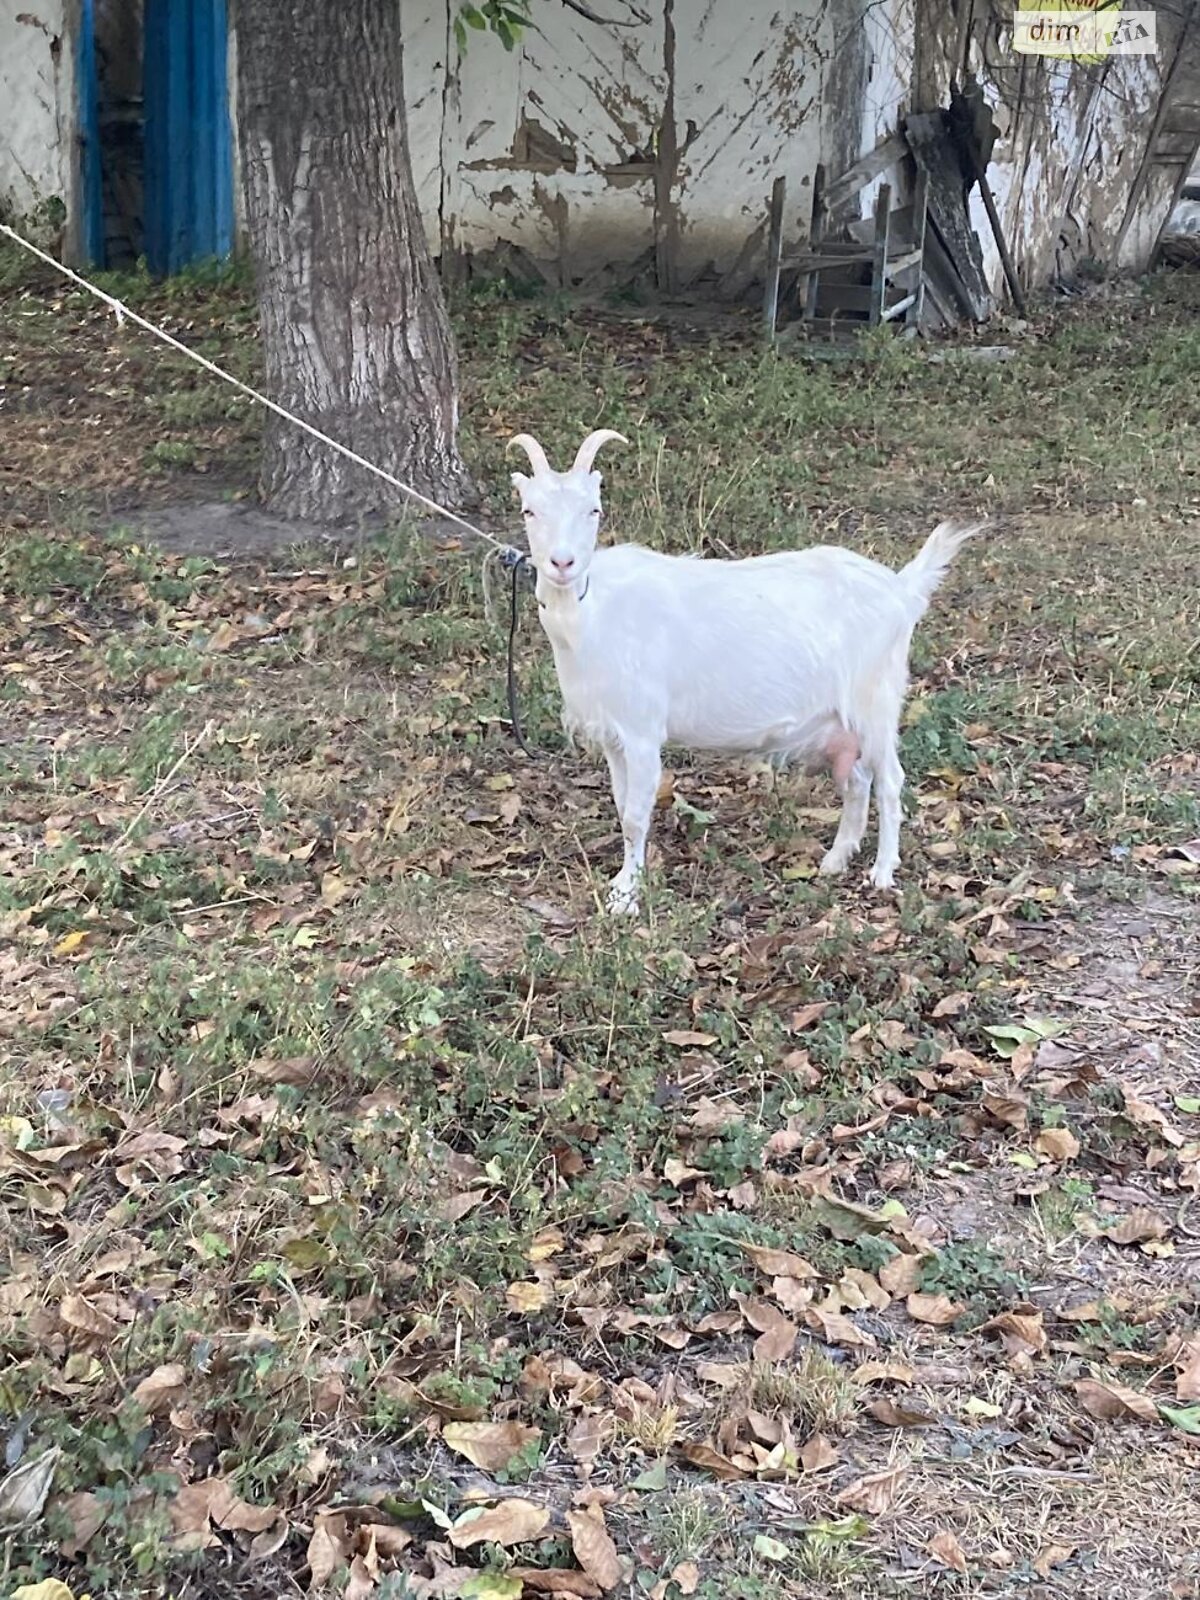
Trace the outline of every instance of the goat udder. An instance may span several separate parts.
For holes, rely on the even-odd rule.
[[[855,734],[845,729],[838,729],[825,744],[823,753],[834,780],[839,788],[843,788],[848,781],[854,767],[861,755],[861,745]]]

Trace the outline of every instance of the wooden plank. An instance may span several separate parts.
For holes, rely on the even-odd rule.
[[[764,334],[769,343],[774,341],[777,321],[779,284],[782,252],[782,228],[786,186],[786,179],[781,175],[774,180],[769,204],[767,258],[763,308]]]
[[[805,273],[818,272],[851,265],[866,264],[873,260],[874,252],[872,248],[856,247],[853,252],[834,253],[829,246],[823,246],[819,254],[806,253],[786,258],[783,264],[789,269]]]
[[[906,320],[907,326],[914,332],[919,330],[924,316],[926,279],[925,262],[926,236],[927,232],[928,174],[924,168],[917,163],[912,212],[913,226],[916,243],[914,254],[917,258],[918,268],[914,303]]]
[[[887,265],[890,215],[892,191],[890,183],[880,185],[875,206],[875,231],[869,315],[870,325],[877,326],[882,319],[887,283]]]
[[[964,196],[964,179],[958,153],[943,112],[910,116],[905,123],[906,135],[915,160],[927,173],[927,212],[931,228],[926,238],[938,238],[956,283],[954,292],[966,315],[975,321],[986,321],[994,306],[984,273],[980,243],[970,223]]]
[[[810,246],[815,250],[823,240],[826,226],[827,212],[825,193],[825,167],[818,163],[813,175],[813,198],[809,238]],[[821,269],[809,273],[804,283],[803,300],[805,318],[810,319],[815,316]]]
[[[873,150],[858,160],[827,187],[826,208],[831,213],[837,210],[881,173],[896,165],[906,153],[906,144],[902,135],[896,134],[890,136]]]
[[[894,278],[903,272],[920,263],[923,258],[923,245],[901,255],[890,257],[888,264],[888,272],[890,277]]]

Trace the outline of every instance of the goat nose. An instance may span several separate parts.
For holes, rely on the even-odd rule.
[[[569,555],[564,557],[551,557],[551,564],[559,573],[566,574],[574,566],[575,558]]]

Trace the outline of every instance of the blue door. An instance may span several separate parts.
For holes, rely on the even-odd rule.
[[[80,253],[85,264],[100,267],[105,265],[105,227],[103,209],[101,155],[93,0],[82,0],[77,41],[77,79],[79,86],[79,117],[81,201]]]
[[[143,73],[145,186],[144,197],[144,251],[151,273],[168,275],[201,260],[227,257],[232,249],[234,225],[232,147],[227,84],[227,0],[146,0]]]

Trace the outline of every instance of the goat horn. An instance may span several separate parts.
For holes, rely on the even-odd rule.
[[[548,474],[552,471],[543,447],[532,435],[523,433],[512,437],[506,447],[506,452],[515,446],[520,447],[528,457],[535,474]]]
[[[597,452],[607,442],[613,440],[628,444],[628,440],[617,431],[610,429],[600,429],[589,434],[580,446],[571,469],[572,472],[586,472],[591,469]]]

